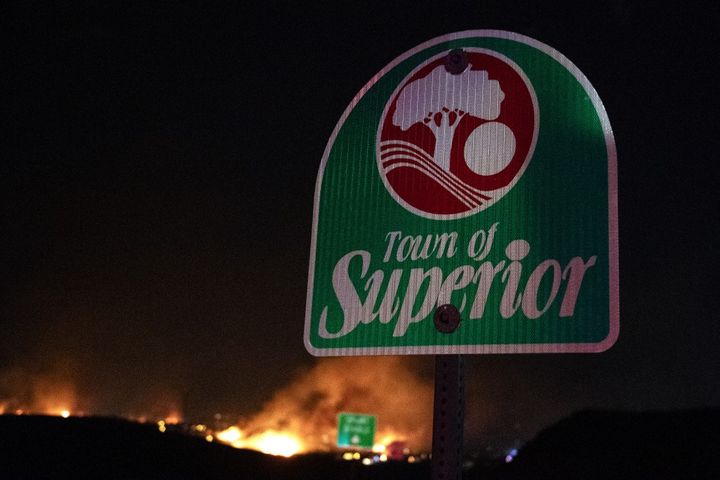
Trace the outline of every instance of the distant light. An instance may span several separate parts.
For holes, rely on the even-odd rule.
[[[505,462],[508,463],[512,462],[514,458],[512,455],[507,455],[505,458]]]
[[[195,426],[195,430],[198,432],[203,432],[206,430],[206,426],[202,424],[199,424]]]
[[[360,460],[361,456],[359,452],[355,452],[354,454],[353,452],[353,459],[358,460]]]
[[[414,456],[410,456],[407,458],[407,462],[410,463],[415,463],[416,459]]]
[[[386,446],[383,444],[380,443],[373,445],[372,450],[375,453],[384,453],[386,449]]]
[[[159,425],[159,427],[158,428],[161,433],[164,433],[166,430],[166,428],[164,424],[163,425]]]
[[[212,442],[214,438],[212,437],[214,436],[209,434],[205,436],[205,440],[208,442]]]
[[[348,461],[353,460],[353,453],[351,452],[344,452],[342,456],[343,459]]]
[[[70,416],[70,412],[68,410],[64,410],[60,412],[60,416],[63,418],[68,418]]]
[[[372,464],[374,462],[369,458],[363,458],[362,460],[362,464],[367,466]]]
[[[386,454],[382,453],[379,458],[380,462],[386,462],[388,458]]]

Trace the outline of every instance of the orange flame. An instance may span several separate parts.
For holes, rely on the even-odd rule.
[[[72,383],[64,381],[55,381],[48,379],[37,380],[34,386],[32,411],[48,415],[61,416],[65,418],[69,417],[72,411],[76,410],[76,390]]]
[[[216,434],[215,438],[222,442],[237,448],[245,448],[255,450],[272,455],[288,457],[305,450],[303,443],[301,440],[292,434],[270,430],[265,431],[247,438],[241,430],[236,426],[232,426],[227,429]]]
[[[277,392],[258,414],[251,418],[242,428],[231,427],[215,435],[218,440],[238,448],[248,448],[279,455],[290,455],[303,452],[335,449],[337,413],[347,411],[377,415],[376,450],[383,454],[386,446],[396,440],[403,440],[416,449],[428,449],[430,442],[433,385],[420,379],[411,367],[412,362],[402,357],[351,357],[320,360],[315,367],[301,375],[290,385]]]

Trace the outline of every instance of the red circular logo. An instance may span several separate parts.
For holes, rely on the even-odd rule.
[[[444,219],[461,218],[484,210],[502,197],[517,183],[532,156],[537,136],[538,112],[535,93],[525,75],[515,63],[501,55],[486,49],[464,49],[468,65],[460,72],[447,67],[447,53],[434,57],[417,67],[398,87],[385,107],[378,131],[377,153],[378,167],[386,187],[395,200],[413,213],[429,218]]]

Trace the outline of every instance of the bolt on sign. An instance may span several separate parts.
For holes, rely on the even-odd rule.
[[[322,158],[316,184],[304,338],[308,351],[317,356],[340,355],[570,352],[606,351],[617,339],[619,327],[616,151],[611,126],[598,94],[580,70],[559,52],[536,40],[511,32],[480,30],[449,34],[424,43],[395,59],[364,86],[345,111],[334,130]],[[456,308],[460,319],[457,328],[442,332],[434,324],[435,311],[449,304]]]
[[[373,447],[376,428],[376,416],[352,413],[340,413],[338,416],[338,430],[337,447],[343,447],[360,448],[369,449]]]

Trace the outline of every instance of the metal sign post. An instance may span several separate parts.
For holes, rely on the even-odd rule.
[[[432,447],[432,480],[450,480],[461,479],[462,473],[464,410],[464,392],[463,357],[459,355],[435,355],[435,380]],[[459,326],[460,316],[457,308],[452,305],[443,305],[436,310],[434,318],[436,329],[443,333],[451,333]]]
[[[462,355],[435,355],[435,385],[433,423],[432,458],[432,480],[441,480],[460,479],[462,474],[464,408],[464,398],[463,359]]]

